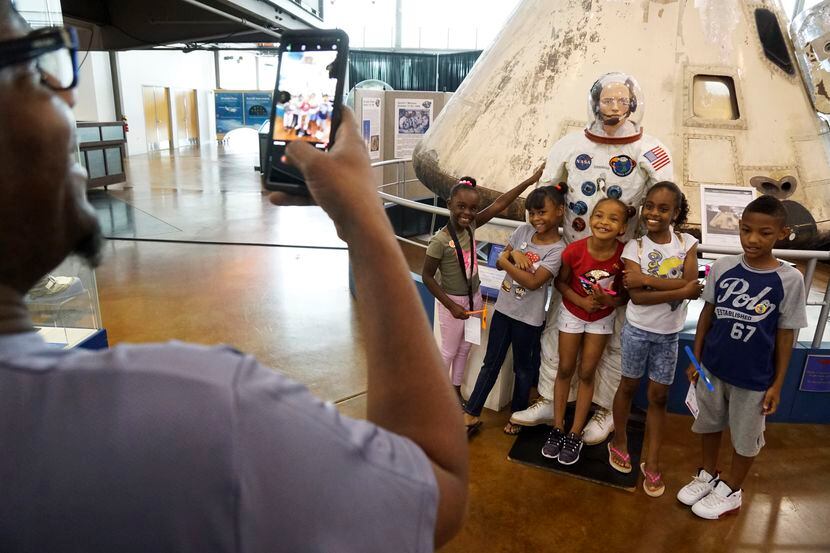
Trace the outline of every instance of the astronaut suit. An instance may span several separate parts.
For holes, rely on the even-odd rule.
[[[568,187],[563,225],[565,243],[569,244],[592,234],[588,224],[591,211],[598,201],[605,197],[618,198],[629,206],[629,220],[626,235],[620,239],[625,242],[633,236],[638,225],[639,209],[650,186],[664,180],[673,180],[673,166],[668,149],[658,140],[643,133],[640,123],[644,109],[643,95],[636,81],[630,76],[620,73],[609,73],[599,78],[591,88],[588,99],[589,123],[584,132],[570,133],[555,143],[549,154],[540,185],[547,185],[565,181]],[[597,368],[593,402],[601,406],[584,430],[584,442],[588,444],[603,442],[614,428],[610,410],[621,376],[620,334],[625,318],[625,307],[620,307],[617,311],[614,334],[610,338]],[[512,414],[511,423],[523,425],[549,423],[553,417],[553,387],[558,366],[558,314],[562,304],[561,294],[555,291],[547,317],[548,322],[542,336],[542,358],[538,389],[542,399],[524,411]],[[572,383],[571,400],[575,399],[575,392],[578,381],[575,377]]]

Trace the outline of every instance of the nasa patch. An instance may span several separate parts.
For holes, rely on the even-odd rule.
[[[592,162],[592,158],[587,154],[581,154],[576,158],[575,163],[577,169],[582,170],[586,170],[591,167]]]
[[[586,203],[582,201],[576,202],[569,202],[569,208],[577,215],[586,215],[588,208]]]
[[[595,194],[597,189],[597,185],[591,181],[587,181],[582,184],[581,189],[583,195],[587,196],[591,196]]]
[[[572,226],[574,230],[578,232],[582,232],[586,228],[586,224],[584,220],[582,218],[578,217],[573,221]]]
[[[607,188],[607,197],[615,199],[620,199],[622,195],[622,191],[621,187],[617,185],[614,185]]]
[[[615,156],[610,159],[609,164],[614,174],[620,177],[624,177],[631,174],[636,166],[636,162],[628,156],[624,155],[618,155],[620,156]]]

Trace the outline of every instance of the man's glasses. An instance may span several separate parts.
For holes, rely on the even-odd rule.
[[[40,74],[42,83],[46,86],[56,91],[62,91],[74,88],[77,84],[78,76],[77,52],[78,46],[77,36],[74,29],[58,28],[53,27],[36,30],[21,38],[0,42],[0,68],[32,61]]]
[[[622,97],[618,98],[606,98],[600,99],[600,104],[607,107],[611,107],[615,104],[621,107],[625,107],[631,102],[630,98],[625,98]]]

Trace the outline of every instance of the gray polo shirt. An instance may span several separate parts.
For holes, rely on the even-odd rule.
[[[48,346],[34,333],[0,337],[0,551],[21,552],[308,552],[432,551],[438,492],[430,461],[414,443],[367,422],[341,417],[333,406],[323,403],[299,385],[227,347],[206,347],[180,343],[140,346],[120,346],[99,352],[65,351]]]

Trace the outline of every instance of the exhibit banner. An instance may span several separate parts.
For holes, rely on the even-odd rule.
[[[755,188],[704,184],[700,186],[701,192],[701,223],[702,245],[730,246],[740,248],[740,236],[739,221],[744,209],[755,197]]]
[[[244,125],[250,127],[257,129],[266,121],[270,119],[270,111],[272,102],[270,93],[254,92],[246,92],[244,95],[245,117]]]
[[[244,126],[244,117],[243,94],[239,92],[217,92],[215,94],[216,129],[218,134],[223,134]]]
[[[413,151],[433,122],[433,100],[424,98],[418,99],[396,98],[395,103],[395,114],[397,121],[395,128],[394,155],[396,159],[407,159],[411,158]]]
[[[381,98],[364,98],[362,100],[362,132],[365,143],[369,153],[370,160],[379,160],[381,156],[380,151],[381,127],[381,106],[382,102]]]
[[[830,392],[830,356],[826,355],[808,355],[806,361],[799,389],[805,392]]]

